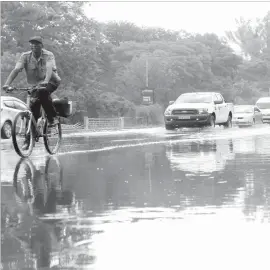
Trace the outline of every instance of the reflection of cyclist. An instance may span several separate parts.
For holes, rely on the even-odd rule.
[[[38,168],[34,166],[30,159],[21,159],[18,163],[15,169],[13,182],[17,196],[21,198],[25,202],[30,202],[35,210],[41,214],[50,213],[56,213],[56,205],[71,205],[73,201],[73,192],[68,190],[63,190],[63,172],[57,157],[53,157],[49,156],[46,161],[45,166],[41,166]],[[27,186],[22,187],[23,192],[28,194],[19,194],[19,190],[18,177],[19,171],[22,165],[26,165],[26,174],[24,175],[27,179]],[[50,165],[52,160],[55,160],[59,171],[57,177],[58,177],[57,181],[53,181],[50,179],[51,177],[49,170]],[[56,174],[54,168],[53,172],[54,176]]]
[[[67,190],[63,190],[62,182],[63,172],[57,157],[53,157],[49,156],[45,163],[45,166],[35,167],[30,159],[21,159],[15,169],[13,181],[14,183],[15,191],[18,197],[29,203],[29,198],[31,198],[30,203],[34,210],[35,215],[33,216],[35,220],[34,224],[31,228],[31,232],[29,242],[32,251],[36,256],[38,268],[43,267],[50,267],[52,249],[58,245],[61,238],[61,228],[56,226],[58,221],[59,220],[46,218],[46,221],[41,221],[38,217],[39,215],[56,213],[57,209],[57,205],[70,205],[73,200],[72,192]],[[26,174],[22,175],[27,177],[27,186],[24,185],[21,190],[25,193],[28,190],[32,190],[32,196],[24,196],[26,195],[19,192],[21,180],[19,176],[19,171],[22,165],[26,165]],[[55,175],[55,168],[49,169],[53,160],[55,160],[59,171],[57,175],[57,181],[51,181],[50,171],[53,171],[53,175]],[[29,217],[25,219],[28,224],[29,221]]]
[[[39,212],[39,214],[54,213],[56,212],[57,198],[57,193],[59,192],[55,183],[50,183],[45,180],[41,171],[41,170],[36,169],[35,172],[35,177],[33,185],[34,192],[34,196],[33,207],[35,210]]]
[[[58,87],[61,81],[60,77],[57,73],[56,65],[54,55],[52,52],[43,49],[43,42],[41,36],[32,37],[29,41],[31,50],[22,54],[20,58],[15,67],[10,74],[3,88],[5,91],[17,76],[24,68],[26,72],[27,78],[28,83],[34,85],[39,85],[45,87],[43,90],[37,91],[33,93],[31,100],[30,108],[36,121],[40,115],[40,106],[42,105],[46,113],[50,126],[57,124],[56,112],[52,102],[51,93],[55,91]],[[29,144],[29,138],[27,138],[23,147],[26,150]]]

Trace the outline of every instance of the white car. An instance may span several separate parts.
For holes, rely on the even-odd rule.
[[[19,99],[11,96],[1,96],[1,138],[6,139],[10,138],[11,136],[11,132],[12,124],[17,113],[23,110],[24,110],[28,109],[25,103]]]
[[[233,122],[234,124],[241,127],[242,126],[251,126],[257,124],[263,124],[262,113],[258,107],[253,105],[236,105],[235,107],[234,105]]]
[[[220,93],[212,92],[194,92],[190,93],[185,93],[179,96],[176,101],[170,101],[170,104],[167,108],[164,113],[165,128],[168,130],[172,130],[178,127],[208,126],[222,125],[226,127],[231,127],[232,122],[233,104],[225,102],[223,97]]]
[[[263,117],[262,115],[263,119],[263,123],[269,123],[270,125],[270,97],[264,97],[260,98],[256,103],[256,106],[261,110]]]

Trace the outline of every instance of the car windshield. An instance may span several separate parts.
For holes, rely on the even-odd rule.
[[[251,106],[235,106],[234,109],[234,113],[253,113],[253,107]]]
[[[210,94],[191,93],[190,93],[188,94],[184,94],[180,95],[178,99],[177,98],[176,103],[211,103],[212,101],[212,95]]]
[[[270,109],[270,102],[262,102],[255,104],[257,105],[259,109]]]

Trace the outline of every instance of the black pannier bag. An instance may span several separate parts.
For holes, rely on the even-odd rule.
[[[53,100],[53,104],[58,115],[59,116],[67,118],[68,117],[72,114],[72,101],[68,101],[67,97],[62,99],[57,99]]]

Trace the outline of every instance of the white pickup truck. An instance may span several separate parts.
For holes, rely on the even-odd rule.
[[[264,97],[260,98],[256,103],[256,106],[259,108],[262,113],[262,119],[263,123],[269,123],[270,125],[270,97]]]
[[[193,92],[191,93],[185,93],[179,96],[176,101],[170,101],[170,104],[167,108],[164,113],[165,128],[168,130],[172,130],[178,127],[185,127],[208,126],[222,125],[225,127],[231,127],[232,125],[233,104],[225,102],[223,97],[220,93],[212,92]]]

